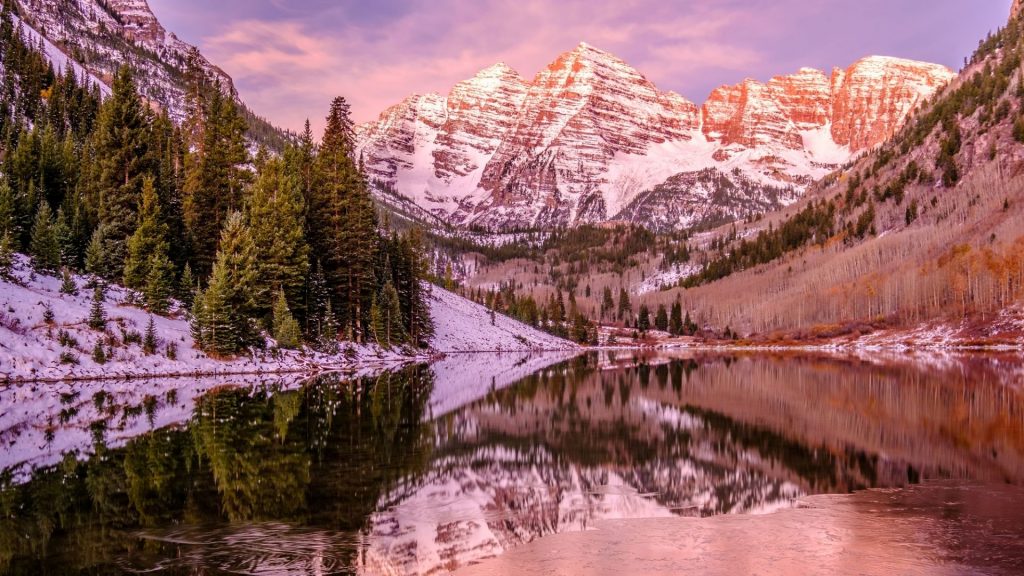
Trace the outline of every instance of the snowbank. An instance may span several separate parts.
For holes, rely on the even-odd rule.
[[[108,320],[106,332],[90,329],[87,324],[92,296],[85,277],[74,276],[78,295],[60,294],[61,279],[33,272],[26,257],[18,255],[12,273],[13,281],[0,280],[0,381],[50,381],[74,379],[119,379],[123,378],[305,372],[393,367],[408,362],[428,360],[439,352],[554,350],[575,349],[575,345],[498,314],[492,324],[488,310],[435,286],[430,299],[437,332],[430,351],[383,349],[374,345],[342,344],[342,352],[331,356],[307,349],[301,351],[259,352],[252,356],[227,360],[210,358],[195,347],[188,322],[183,312],[173,307],[170,317],[155,316],[131,304],[131,293],[118,285],[107,288],[105,307]],[[157,353],[146,355],[136,337],[143,334],[152,315],[158,339]],[[92,351],[99,340],[115,343],[112,357],[102,365],[93,360]],[[53,313],[53,323],[47,324],[43,319],[48,307]],[[167,357],[170,347],[176,348],[176,358]]]
[[[541,350],[577,350],[578,346],[568,341],[538,330],[511,318],[498,314],[492,315],[487,308],[433,285],[429,299],[436,332],[431,347],[441,353],[463,352]]]

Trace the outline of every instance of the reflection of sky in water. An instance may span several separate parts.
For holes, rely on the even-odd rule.
[[[748,529],[794,538],[815,527],[851,526],[835,541],[859,553],[883,553],[885,541],[863,540],[863,534],[891,534],[896,541],[925,532],[926,566],[975,565],[982,556],[965,555],[954,541],[972,523],[992,527],[1021,501],[1014,494],[964,490],[961,505],[936,497],[934,480],[1019,483],[1024,474],[1024,393],[1004,383],[1020,366],[1020,359],[972,357],[936,365],[761,357],[643,358],[618,354],[564,361],[560,357],[480,356],[476,375],[453,362],[350,382],[331,377],[302,386],[274,384],[254,391],[224,387],[202,397],[211,386],[178,385],[173,389],[197,394],[149,405],[149,412],[118,403],[120,395],[95,404],[85,383],[79,399],[54,404],[113,415],[102,430],[68,417],[69,435],[88,434],[82,450],[99,456],[37,471],[29,483],[4,487],[6,501],[24,504],[0,524],[0,538],[22,532],[46,547],[46,556],[20,548],[1,558],[15,574],[75,566],[85,569],[199,568],[252,573],[433,573],[495,557],[544,574],[548,535],[584,531],[571,545],[613,561],[641,553],[641,536],[654,528],[687,532],[674,563],[728,535],[746,541]],[[842,493],[867,487],[905,487],[927,479],[926,486],[892,492],[898,504],[870,503],[888,492],[834,500],[811,499],[812,511],[788,510],[753,520],[750,515],[789,509],[805,495]],[[989,564],[1023,556],[1020,529],[1002,534],[1005,552]],[[616,549],[600,540],[612,520],[630,522]],[[679,527],[653,519],[738,514]],[[155,434],[141,434],[195,403],[176,420],[184,424]],[[59,512],[75,521],[40,532],[41,519]],[[12,427],[0,433],[13,446],[25,435]],[[835,545],[824,543],[812,553],[833,554]],[[991,508],[992,497],[1013,505]],[[915,515],[898,498],[912,498]],[[705,565],[711,571],[737,565]],[[10,478],[28,478],[25,468]]]

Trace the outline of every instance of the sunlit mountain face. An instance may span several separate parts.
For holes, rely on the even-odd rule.
[[[549,534],[585,530],[604,520],[761,513],[792,507],[799,497],[875,487],[904,487],[937,479],[1018,484],[1024,477],[1024,396],[1003,382],[1013,363],[998,357],[913,365],[807,358],[601,354],[555,363],[518,379],[497,378],[453,407],[441,397],[459,393],[449,372],[420,367],[367,379],[319,378],[297,386],[217,387],[196,397],[192,413],[179,423],[107,445],[120,427],[158,419],[175,405],[159,399],[148,408],[103,404],[105,419],[90,426],[93,442],[52,465],[4,471],[1,562],[8,573],[137,571],[157,568],[174,572],[429,574],[444,572],[495,556]],[[504,360],[512,374],[516,365],[546,363],[514,356]],[[55,446],[66,431],[58,426],[51,434]]]

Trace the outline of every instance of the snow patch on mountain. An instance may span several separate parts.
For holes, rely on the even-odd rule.
[[[849,161],[855,154],[880,144],[894,133],[917,106],[951,79],[954,73],[942,66],[894,58],[868,57],[829,75],[809,67],[764,83],[752,80],[716,89],[701,107],[672,92],[661,92],[647,78],[615,56],[584,43],[560,56],[527,83],[506,65],[496,65],[457,85],[447,96],[411,97],[358,129],[358,151],[372,177],[390,185],[448,223],[500,230],[559,226],[612,220],[640,196],[677,175],[715,169],[737,186],[755,185],[746,196],[759,194],[757,187],[793,188],[795,194],[754,199],[758,209],[777,209],[796,199],[808,185]],[[677,219],[660,218],[658,227],[684,227],[700,219],[681,213]],[[741,216],[743,208],[717,206],[710,210],[716,217]],[[680,203],[696,201],[683,189],[676,189]]]

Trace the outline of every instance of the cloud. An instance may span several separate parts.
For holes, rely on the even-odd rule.
[[[909,8],[927,11],[933,28],[946,21],[954,22],[970,9],[952,0],[908,0],[900,3],[866,0],[855,5],[834,0],[808,4],[798,0],[695,0],[666,2],[662,0],[624,0],[602,3],[591,0],[435,0],[429,3],[400,0],[315,0],[299,3],[275,0],[228,3],[221,9],[235,15],[216,28],[206,23],[207,32],[199,43],[204,52],[234,77],[242,95],[252,108],[289,128],[300,128],[307,115],[318,129],[332,97],[343,94],[351,101],[356,121],[367,121],[412,93],[446,92],[457,82],[498,61],[504,61],[528,77],[582,40],[614,53],[665,90],[672,89],[700,103],[716,85],[737,82],[748,76],[763,79],[808,65],[826,69],[848,63],[871,52],[906,55],[888,48],[899,45],[900,29],[910,56],[918,56],[925,44],[909,23],[925,21]]]

